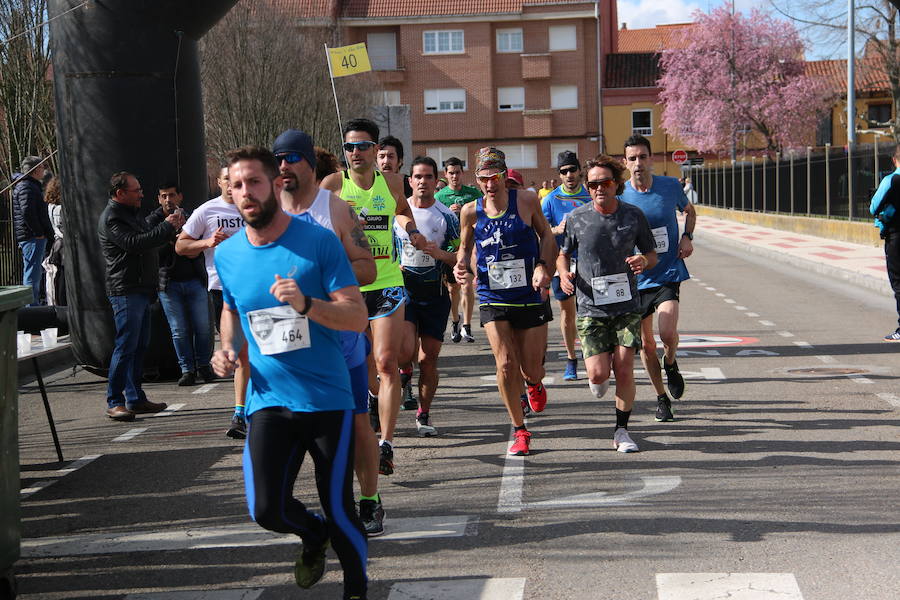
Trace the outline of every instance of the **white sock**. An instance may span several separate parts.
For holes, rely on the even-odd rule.
[[[389,448],[389,449],[393,450],[393,445],[391,441],[387,440],[382,440],[379,442],[379,446],[383,445],[387,445]]]

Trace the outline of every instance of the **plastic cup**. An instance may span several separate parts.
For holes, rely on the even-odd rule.
[[[31,335],[18,330],[17,335],[17,350],[19,355],[24,355],[31,351]]]
[[[42,345],[43,344],[44,349],[54,347],[57,343],[57,338],[58,328],[48,328],[48,329],[41,330]]]

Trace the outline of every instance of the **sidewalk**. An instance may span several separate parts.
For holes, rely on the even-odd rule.
[[[893,292],[888,281],[883,249],[824,238],[698,215],[695,236],[701,245],[706,241],[731,247],[780,262],[811,270],[828,277],[835,278],[891,296]]]

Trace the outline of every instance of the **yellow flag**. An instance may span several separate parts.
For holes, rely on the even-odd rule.
[[[333,77],[338,77],[356,74],[366,72],[372,70],[367,52],[365,42],[352,45],[328,49],[331,64]]]

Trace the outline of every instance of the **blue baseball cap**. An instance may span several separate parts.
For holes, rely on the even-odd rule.
[[[307,162],[314,171],[316,164],[316,159],[312,141],[309,135],[299,130],[293,129],[288,129],[277,136],[273,144],[272,152],[277,156],[287,153],[296,153],[301,155]]]

